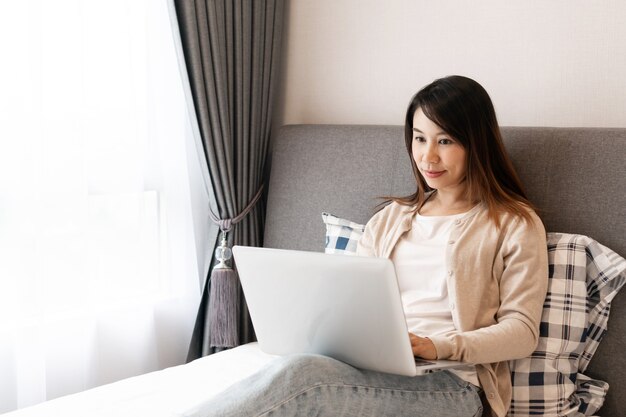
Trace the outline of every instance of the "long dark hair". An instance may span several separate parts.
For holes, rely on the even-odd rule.
[[[449,76],[437,80],[426,86],[413,96],[407,109],[405,121],[405,144],[410,159],[417,186],[416,192],[406,197],[392,197],[391,200],[403,205],[414,206],[416,211],[425,203],[428,192],[432,190],[421,175],[412,156],[413,130],[413,117],[419,107],[426,116],[461,144],[466,152],[467,163],[466,184],[466,196],[469,201],[484,202],[488,208],[490,218],[499,226],[499,212],[503,211],[518,215],[530,221],[529,209],[535,209],[528,199],[521,182],[504,147],[500,130],[492,102],[488,94],[480,84],[469,78],[461,76]]]

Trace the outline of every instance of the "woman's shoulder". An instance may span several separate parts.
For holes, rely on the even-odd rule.
[[[529,232],[537,232],[541,234],[545,234],[545,229],[542,220],[533,208],[526,206],[520,207],[521,211],[514,211],[501,209],[497,211],[497,221],[495,220],[486,203],[479,203],[479,207],[473,214],[471,223],[485,227],[497,229],[500,235]]]
[[[524,205],[523,209],[523,213],[513,213],[508,211],[501,214],[500,221],[502,233],[510,238],[537,241],[545,241],[546,237],[546,232],[545,227],[541,219],[537,213],[533,208]]]
[[[519,227],[531,227],[539,225],[543,225],[542,221],[537,213],[533,208],[526,205],[520,205],[520,212],[512,212],[508,211],[504,213],[504,217],[503,220],[507,222],[515,225]]]
[[[406,205],[401,204],[395,201],[391,201],[391,202],[379,211],[373,215],[369,222],[373,224],[378,223],[385,223],[391,220],[398,221],[407,217],[411,217],[414,213],[414,207]]]
[[[357,249],[357,254],[364,256],[382,256],[381,252],[382,248],[381,243],[391,234],[395,233],[399,230],[404,230],[410,227],[412,216],[411,206],[407,206],[393,201],[376,213],[372,217],[367,223],[365,227],[364,233],[359,241]]]

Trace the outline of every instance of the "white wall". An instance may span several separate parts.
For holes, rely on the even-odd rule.
[[[275,125],[301,123],[402,124],[407,103],[416,91],[436,78],[452,74],[466,75],[480,82],[492,96],[501,125],[626,127],[626,1],[550,0],[507,1],[491,0],[288,0],[280,90]]]

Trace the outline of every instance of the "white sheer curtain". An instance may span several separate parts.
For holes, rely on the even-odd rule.
[[[0,0],[0,261],[0,413],[131,376],[177,364],[185,360],[200,295],[198,273],[206,268],[197,264],[191,202],[204,205],[203,196],[191,195],[188,172],[199,172],[179,72],[166,2],[151,0],[22,0],[18,1]]]

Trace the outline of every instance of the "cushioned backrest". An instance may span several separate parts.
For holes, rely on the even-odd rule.
[[[531,201],[539,207],[541,216],[548,231],[574,233],[587,235],[624,256],[626,251],[626,129],[522,128],[503,128],[505,144],[514,164],[526,187]]]
[[[326,212],[364,224],[375,211],[379,196],[411,194],[415,188],[408,156],[404,146],[402,126],[324,125],[283,126],[274,141],[264,242],[267,247],[320,251],[324,249],[324,227],[320,213]],[[585,234],[622,255],[626,256],[626,129],[602,129],[503,127],[505,144],[531,199],[539,209],[547,231]],[[619,415],[617,398],[626,396],[626,376],[622,375],[626,365],[626,357],[622,350],[626,343],[626,297],[619,295],[613,303],[608,335],[601,345],[588,371],[589,375],[609,382],[612,386],[601,415]]]

